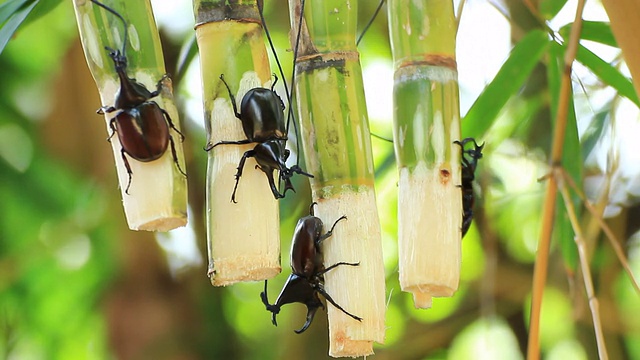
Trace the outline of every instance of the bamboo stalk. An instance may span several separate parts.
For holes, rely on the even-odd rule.
[[[580,266],[582,270],[584,283],[589,305],[591,312],[598,351],[599,359],[606,360],[608,357],[602,326],[599,309],[599,303],[595,294],[586,245],[584,239],[583,233],[578,220],[576,214],[570,195],[567,189],[564,185],[566,173],[559,169],[553,172],[553,176],[556,180],[561,194],[563,198],[567,213],[575,233],[574,239],[578,251],[580,262]]]
[[[326,225],[345,215],[348,219],[335,228],[334,234],[322,244],[325,267],[341,262],[360,262],[358,267],[339,267],[325,274],[325,289],[332,298],[347,311],[362,318],[362,322],[356,321],[331,305],[328,305],[330,347],[329,355],[334,357],[365,356],[373,353],[373,342],[384,342],[385,289],[380,227],[375,198],[373,162],[359,57],[356,47],[356,26],[357,2],[345,2],[341,0],[306,1],[301,33],[300,51],[297,58],[295,87],[297,95],[301,137],[308,171],[315,176],[311,181],[312,197],[318,204],[316,214]],[[295,49],[302,6],[301,0],[289,0],[292,29],[292,44]]]
[[[187,184],[186,179],[174,162],[172,151],[168,149],[161,158],[150,162],[141,162],[128,157],[132,172],[128,195],[125,191],[130,178],[121,156],[121,145],[117,136],[113,136],[111,140],[126,218],[131,230],[167,231],[187,224]],[[73,0],[80,35],[88,66],[98,88],[103,105],[108,106],[113,105],[120,83],[112,60],[104,46],[121,50],[124,37],[124,26],[121,20],[111,13],[87,0]],[[158,82],[165,73],[165,69],[159,37],[149,1],[105,0],[101,2],[113,9],[123,16],[127,23],[128,34],[126,47],[127,69],[128,76],[145,85],[150,91],[154,91]],[[163,82],[163,89],[159,95],[151,99],[169,114],[175,127],[180,129],[180,121],[173,100],[171,79],[167,78]],[[171,130],[170,134],[174,140],[177,158],[181,169],[186,170],[180,135]],[[119,112],[105,113],[107,128],[110,134],[109,122]]]
[[[583,202],[584,205],[601,230],[604,232],[619,261],[626,273],[633,287],[638,295],[640,295],[640,287],[628,261],[624,250],[620,244],[622,243],[602,217],[602,212],[595,208],[570,176],[566,170],[562,169],[562,174],[563,178],[576,193]]]
[[[432,297],[452,296],[458,288],[460,272],[462,211],[460,149],[453,141],[460,140],[460,127],[457,71],[455,57],[455,41],[456,23],[452,0],[389,0],[389,27],[395,69],[394,102],[394,143],[399,172],[398,192],[399,260],[400,283],[403,291],[412,292],[416,308],[430,308]]]
[[[209,262],[208,274],[214,286],[224,286],[241,281],[256,281],[273,277],[280,272],[280,243],[278,202],[274,199],[264,173],[257,169],[254,158],[248,159],[237,189],[237,204],[230,201],[235,182],[236,168],[245,151],[256,147],[254,143],[246,145],[220,145],[208,151],[206,201],[207,211],[207,238]],[[222,0],[194,0],[194,11],[196,18],[196,34],[199,50],[203,85],[204,111],[208,142],[214,144],[220,141],[232,141],[246,139],[241,122],[235,115],[225,86],[219,77],[223,74],[235,97],[238,108],[244,95],[249,89],[257,87],[269,87],[272,80],[259,14],[254,0],[245,0],[230,4]]]
[[[552,236],[558,187],[556,180],[552,175],[547,184],[542,212],[540,238],[538,244],[534,269],[527,355],[527,360],[536,360],[540,358],[539,334],[542,302],[547,275],[551,236]],[[586,0],[578,0],[574,23],[571,28],[571,33],[564,59],[564,71],[562,76],[553,136],[550,164],[554,166],[561,164],[564,140],[566,131],[569,100],[571,93],[571,77],[572,65],[577,53],[582,23],[582,15]]]

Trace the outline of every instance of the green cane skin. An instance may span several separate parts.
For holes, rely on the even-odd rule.
[[[460,160],[460,148],[453,142],[460,139],[460,124],[457,74],[455,58],[455,21],[452,0],[389,0],[389,24],[394,62],[394,145],[399,172],[398,201],[398,229],[399,278],[402,290],[413,293],[415,307],[430,308],[432,297],[452,296],[458,288],[460,265],[460,243],[462,216]]]
[[[374,171],[372,164],[372,152],[365,103],[361,101],[358,89],[362,89],[360,63],[356,61],[344,61],[344,67],[327,67],[299,74],[297,86],[300,102],[302,139],[304,148],[312,151],[305,151],[307,168],[314,176],[311,182],[315,197],[321,199],[334,196],[343,191],[357,191],[361,185],[373,187]]]
[[[325,274],[325,289],[336,302],[353,314],[362,317],[362,323],[354,320],[332,306],[328,306],[329,330],[329,355],[334,357],[365,356],[373,353],[373,342],[384,342],[385,293],[380,228],[375,198],[373,158],[359,57],[355,46],[357,2],[329,0],[307,0],[297,60],[295,85],[301,136],[307,170],[315,176],[310,180],[313,201],[317,202],[316,214],[326,225],[345,215],[348,219],[337,225],[333,235],[322,243],[325,267],[340,262],[358,262],[359,266],[343,266]],[[292,47],[296,48],[296,40],[301,4],[299,0],[290,0],[290,18],[293,30],[291,35]]]

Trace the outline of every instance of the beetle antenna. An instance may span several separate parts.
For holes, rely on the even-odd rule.
[[[257,4],[263,28],[267,37],[272,53],[273,54],[280,74],[283,79],[285,90],[287,94],[287,99],[289,103],[289,107],[291,107],[291,97],[289,93],[288,85],[280,62],[272,40],[264,17],[263,8],[264,3],[263,0],[257,0]],[[288,126],[286,130],[288,131]]]
[[[300,39],[302,30],[302,24],[304,16],[305,0],[301,0],[300,16],[298,22],[298,31],[296,35],[293,57],[292,76],[291,75],[292,92],[290,96],[290,100],[293,96],[293,91],[295,79],[296,65],[298,52],[300,43]],[[298,137],[297,128],[294,118],[294,131],[296,131],[296,164],[299,164],[300,158],[300,143],[301,139]],[[287,133],[288,131],[289,125],[293,112],[291,104],[290,103],[289,110],[287,121]]]
[[[287,100],[289,105],[289,110],[287,116],[286,131],[288,135],[290,119],[293,115],[292,106],[292,91],[290,93],[286,77],[276,52],[275,47],[271,38],[264,16],[263,7],[264,3],[263,0],[257,0],[257,4],[263,28],[267,37],[272,53],[273,54],[280,74],[283,79],[284,86]],[[297,138],[297,126],[294,120],[294,130],[296,133]],[[293,77],[292,79],[292,89],[293,91]],[[295,61],[294,63],[294,72],[295,70]],[[295,58],[295,52],[294,54],[294,60]]]
[[[364,28],[362,32],[358,38],[356,42],[356,46],[358,46],[365,34],[376,18],[378,14],[382,8],[384,4],[385,0],[381,0],[372,17]]]
[[[297,52],[297,46],[294,52],[293,72],[291,81],[292,87],[290,93],[287,80],[278,57],[265,20],[263,8],[264,4],[264,0],[256,0],[263,28],[267,37],[272,53],[274,56],[279,72],[283,80],[286,96],[289,106],[287,116],[287,121],[285,130],[288,137],[289,131],[289,127],[293,113],[292,101],[293,83],[295,75],[295,60]],[[294,129],[296,140],[296,164],[299,164],[299,155],[300,151],[297,125],[294,118],[293,125],[294,123]],[[289,186],[285,191],[286,192],[288,188],[293,188]],[[298,40],[299,38],[299,32],[298,34]]]
[[[123,23],[124,37],[121,54],[124,58],[126,47],[126,46],[128,39],[127,23],[123,16],[111,8],[101,3],[96,0],[92,0],[90,1],[106,10],[119,18],[122,22]]]

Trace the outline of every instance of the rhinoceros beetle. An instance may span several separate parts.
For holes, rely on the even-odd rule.
[[[104,106],[96,110],[98,114],[117,112],[115,116],[111,119],[109,125],[112,132],[108,138],[109,142],[117,132],[121,147],[121,155],[129,177],[125,193],[128,193],[132,178],[132,171],[126,155],[140,162],[151,162],[163,156],[170,144],[174,162],[181,173],[186,176],[178,162],[174,141],[170,133],[170,128],[179,134],[182,142],[185,137],[174,125],[167,111],[163,109],[152,99],[160,94],[163,88],[163,81],[168,77],[167,73],[158,81],[156,90],[151,92],[143,85],[127,75],[127,59],[125,53],[128,36],[126,20],[119,13],[107,6],[95,0],[90,1],[116,16],[122,21],[124,28],[124,38],[122,50],[105,47],[114,63],[115,70],[120,80],[120,88],[115,97],[115,104],[111,106]]]
[[[323,274],[339,266],[358,266],[358,263],[339,262],[328,267],[324,268],[320,244],[331,236],[337,223],[342,220],[347,220],[346,215],[338,218],[327,233],[322,234],[323,222],[319,218],[314,216],[313,207],[317,204],[313,202],[310,207],[310,215],[299,219],[294,232],[290,256],[290,262],[292,271],[274,304],[269,303],[267,293],[267,281],[265,279],[264,290],[260,295],[262,301],[268,311],[272,312],[272,323],[277,326],[276,316],[283,305],[297,302],[305,304],[307,308],[306,321],[300,330],[293,330],[299,334],[305,331],[310,325],[318,308],[325,308],[317,294],[320,294],[330,303],[347,315],[356,320],[360,321],[363,319],[348,312],[335,302],[329,294],[325,291]]]
[[[239,181],[247,158],[252,157],[257,161],[257,167],[264,172],[267,177],[272,193],[276,199],[283,198],[288,190],[295,190],[290,179],[295,173],[313,178],[311,174],[304,172],[299,166],[299,151],[297,151],[298,160],[295,165],[289,168],[285,163],[291,153],[285,146],[288,139],[288,126],[292,113],[290,105],[289,114],[285,123],[284,111],[285,107],[283,101],[273,89],[278,79],[274,74],[275,79],[270,89],[264,88],[253,88],[246,92],[241,101],[239,113],[235,97],[224,78],[224,74],[220,74],[220,79],[226,87],[235,115],[241,122],[246,139],[234,141],[220,141],[214,144],[208,143],[204,150],[209,151],[218,145],[239,145],[253,143],[258,143],[253,149],[245,152],[240,160],[235,177],[236,181],[232,195],[231,201],[236,203],[235,197]],[[282,76],[284,76],[263,16],[262,1],[258,1],[258,8],[263,26]],[[281,194],[275,184],[274,169],[279,171],[279,183],[284,180],[284,189]],[[291,95],[287,94],[287,98],[291,104]],[[294,60],[297,55],[297,45],[294,54]],[[285,79],[285,89],[288,89]]]
[[[284,114],[284,105],[281,99],[274,90],[277,80],[277,76],[270,89],[264,88],[252,88],[244,95],[238,112],[235,98],[223,75],[219,77],[227,89],[233,108],[235,116],[242,122],[242,126],[247,139],[235,141],[221,141],[215,144],[208,144],[204,149],[208,151],[219,145],[239,145],[253,143],[257,143],[254,148],[245,152],[240,160],[235,177],[236,181],[231,199],[236,204],[235,197],[239,181],[247,158],[254,157],[257,163],[257,167],[266,174],[272,193],[276,199],[283,198],[288,190],[294,190],[290,178],[296,173],[310,177],[314,176],[306,173],[297,165],[287,167],[286,162],[291,152],[285,148],[287,138]],[[275,169],[279,171],[279,179],[285,182],[284,192],[280,193],[276,187],[273,173]]]
[[[475,172],[478,160],[483,157],[482,150],[485,144],[478,145],[474,138],[466,138],[461,141],[455,141],[453,142],[461,147],[461,164],[462,162],[461,177],[462,183],[461,185],[462,191],[463,219],[461,229],[463,238],[465,236],[471,224],[473,217],[474,196],[473,187],[473,182],[475,178]],[[472,142],[474,147],[470,149],[465,149],[466,144]]]

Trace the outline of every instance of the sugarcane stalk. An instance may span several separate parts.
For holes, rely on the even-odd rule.
[[[340,262],[359,262],[359,267],[344,266],[335,268],[324,275],[326,292],[347,311],[362,318],[361,322],[356,321],[332,305],[328,305],[329,333],[330,340],[329,355],[334,357],[365,356],[373,353],[373,342],[383,343],[384,339],[385,289],[380,227],[375,198],[373,161],[363,87],[361,67],[355,41],[356,29],[357,2],[346,2],[342,0],[307,0],[301,30],[295,82],[301,137],[307,168],[315,177],[310,179],[313,199],[318,203],[316,214],[327,225],[344,215],[348,218],[336,226],[332,237],[321,243],[325,268]],[[295,50],[302,5],[301,0],[289,0],[292,28],[292,45]]]
[[[111,140],[126,218],[131,230],[167,231],[187,224],[187,185],[186,178],[175,164],[172,152],[169,147],[161,158],[148,162],[140,162],[129,157],[128,161],[132,170],[131,183],[127,192],[129,176],[121,154],[122,147],[117,136],[112,136]],[[181,129],[178,113],[173,101],[171,78],[164,78],[165,68],[160,41],[149,1],[104,0],[103,3],[123,16],[126,21],[128,30],[127,43],[124,48],[128,64],[127,75],[146,86],[150,91],[155,91],[158,81],[162,79],[162,90],[159,95],[151,99],[167,112],[176,128]],[[87,0],[73,0],[81,40],[88,66],[98,88],[103,106],[114,106],[116,93],[120,87],[120,81],[114,68],[114,63],[105,47],[116,49],[123,49],[124,26],[120,18]],[[186,170],[180,135],[170,129],[170,134],[174,141],[177,159],[181,169]],[[109,123],[118,112],[105,113],[107,129],[111,135]]]
[[[257,169],[254,158],[248,158],[237,189],[236,204],[231,201],[236,171],[244,152],[255,147],[255,143],[244,145],[219,145],[208,151],[206,196],[207,218],[207,238],[209,262],[208,274],[214,286],[225,286],[236,282],[263,280],[277,275],[280,271],[280,244],[278,203],[273,196],[264,173]],[[245,0],[231,3],[223,0],[194,0],[194,11],[196,18],[196,36],[199,49],[203,87],[204,111],[208,144],[215,144],[221,141],[233,141],[247,139],[242,128],[242,122],[235,116],[227,90],[220,78],[222,74],[234,95],[239,109],[244,94],[250,89],[258,87],[270,87],[272,80],[260,19],[255,0]]]
[[[460,147],[453,142],[460,139],[460,127],[457,73],[455,57],[455,32],[456,26],[452,0],[388,0],[389,27],[394,63],[394,144],[399,173],[398,192],[398,242],[400,283],[403,291],[412,292],[416,308],[430,308],[432,297],[451,297],[458,288],[460,270],[462,213]]]

